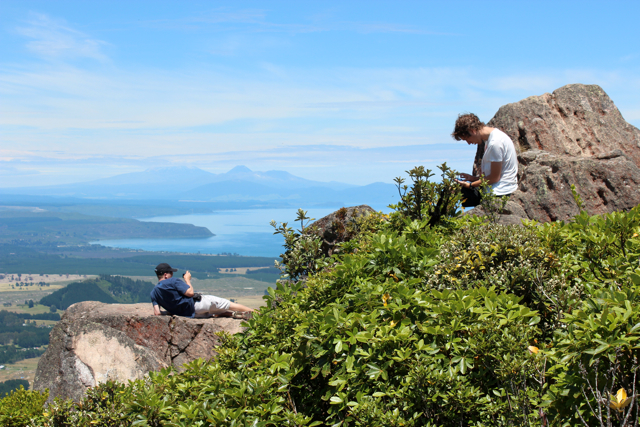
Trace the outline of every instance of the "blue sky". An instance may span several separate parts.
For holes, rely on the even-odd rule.
[[[335,1],[53,1],[3,0],[0,4],[0,187],[78,182],[164,165],[192,165],[218,174],[241,164],[255,170],[283,170],[308,179],[366,184],[377,181],[389,182],[418,163],[432,169],[444,161],[462,172],[470,169],[474,149],[449,137],[457,113],[471,111],[488,121],[501,105],[550,91],[569,83],[600,84],[630,123],[640,127],[640,1],[531,1]]]

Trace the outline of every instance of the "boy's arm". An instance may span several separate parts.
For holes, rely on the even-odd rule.
[[[152,304],[153,306],[154,315],[161,315],[158,303],[155,298],[154,292],[152,291],[150,295]]]
[[[187,270],[183,276],[185,283],[190,287],[184,292],[184,296],[189,297],[193,297],[195,292],[194,291],[193,287],[190,280],[191,278],[191,273]]]

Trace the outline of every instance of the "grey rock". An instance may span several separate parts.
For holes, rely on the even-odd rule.
[[[558,156],[546,154],[537,157],[536,161],[524,167],[520,164],[521,170],[518,189],[510,199],[521,205],[529,218],[542,222],[561,220],[568,220],[579,213],[571,191],[571,184],[575,185],[587,211],[591,214],[597,214],[630,209],[640,204],[640,192],[637,188],[640,184],[640,169],[624,156],[602,159],[571,156]]]
[[[52,330],[47,350],[38,363],[34,384],[36,390],[50,389],[49,402],[56,397],[69,398],[77,401],[82,398],[88,388],[110,380],[124,381],[142,378],[149,372],[172,366],[180,370],[184,364],[199,358],[209,359],[216,356],[215,348],[218,344],[217,332],[224,331],[233,334],[243,331],[240,320],[224,318],[193,319],[168,315],[154,316],[151,304],[107,304],[96,302],[83,302],[70,306],[58,324]]]
[[[527,213],[520,204],[510,199],[506,204],[504,208],[497,217],[497,223],[505,225],[515,225],[522,226],[522,219],[528,219]],[[482,206],[478,206],[471,210],[465,212],[464,215],[469,215],[486,216],[486,213]]]
[[[310,228],[309,232],[315,234],[321,238],[323,242],[321,248],[322,251],[325,256],[330,256],[337,251],[336,244],[350,240],[352,237],[349,230],[348,224],[360,216],[369,214],[376,211],[369,206],[363,205],[353,207],[344,207],[314,222]]]

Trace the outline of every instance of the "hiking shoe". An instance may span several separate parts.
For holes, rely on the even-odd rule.
[[[233,311],[232,317],[235,319],[250,320],[252,317],[252,312],[247,312],[235,311],[234,313]]]

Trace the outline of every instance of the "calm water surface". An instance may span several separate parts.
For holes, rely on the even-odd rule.
[[[142,221],[182,223],[192,224],[208,228],[215,236],[210,238],[188,239],[172,239],[168,238],[152,239],[126,239],[106,240],[91,242],[111,247],[137,249],[152,251],[170,251],[190,253],[215,254],[226,252],[247,256],[277,256],[283,252],[282,246],[283,240],[282,236],[273,234],[274,229],[269,224],[272,219],[278,222],[288,222],[289,226],[295,225],[295,229],[299,229],[299,223],[293,223],[297,212],[292,209],[264,209],[262,210],[245,210],[223,211],[206,214],[155,217],[140,219]],[[308,209],[308,216],[319,219],[335,211],[336,208]],[[380,211],[389,212],[387,208],[373,207]]]

